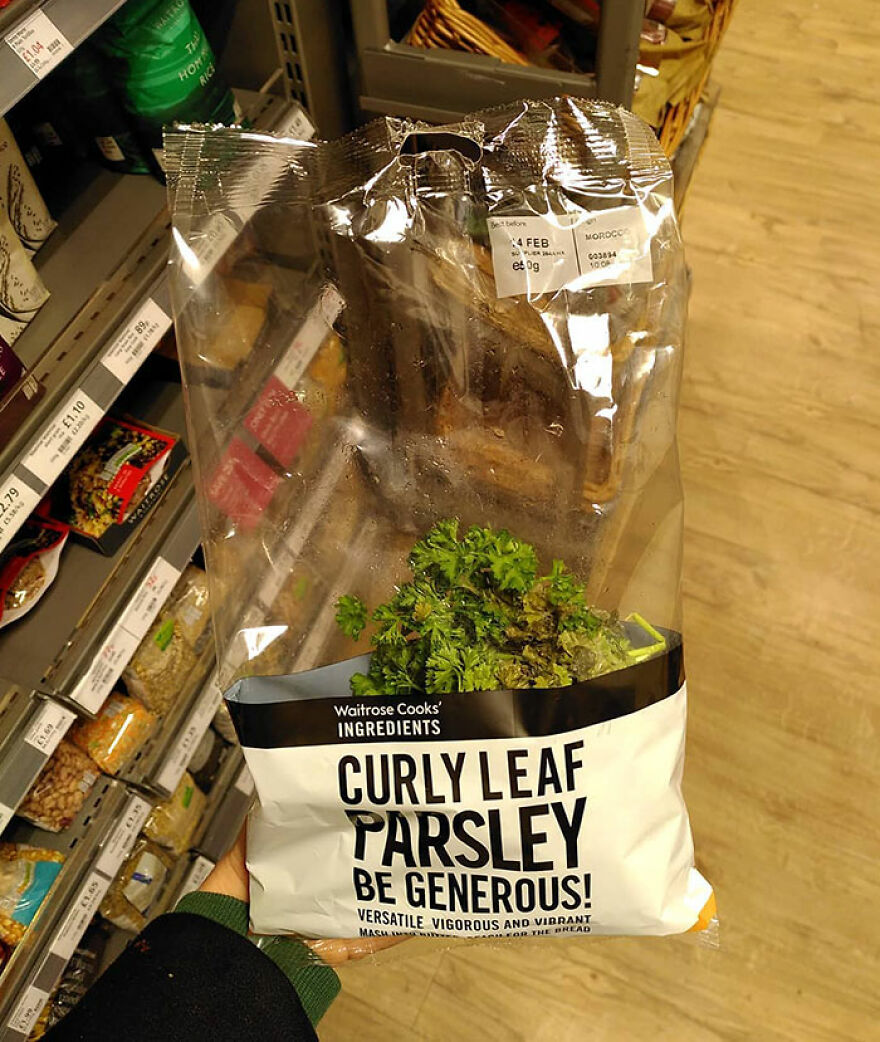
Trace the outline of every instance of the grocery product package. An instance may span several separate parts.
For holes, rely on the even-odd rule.
[[[44,243],[57,225],[47,208],[6,120],[0,118],[0,208],[6,215],[26,252],[32,255]]]
[[[157,723],[157,717],[136,699],[114,692],[107,699],[94,720],[82,720],[75,724],[70,733],[71,741],[90,757],[106,774],[115,775],[123,769],[151,735]]]
[[[65,858],[61,853],[20,843],[2,842],[0,846],[0,940],[5,946],[13,947],[19,943],[52,887],[63,865]]]
[[[35,607],[57,576],[61,555],[67,540],[69,530],[65,524],[33,516],[27,519],[11,541],[0,554],[0,629],[16,621]]]
[[[180,855],[189,848],[190,842],[205,808],[206,798],[189,772],[185,771],[173,794],[167,799],[155,805],[145,823],[143,831],[148,838],[176,855]]]
[[[624,109],[568,98],[505,105],[446,128],[383,118],[336,142],[311,144],[243,131],[187,127],[165,134],[174,245],[172,279],[222,687],[258,794],[247,828],[253,930],[328,938],[422,935],[470,938],[597,934],[661,935],[703,930],[714,918],[714,893],[698,870],[681,791],[686,711],[679,594],[682,518],[675,428],[688,285],[667,163],[650,129]],[[273,285],[273,311],[240,379],[229,387],[212,378],[204,351],[233,320],[226,284],[257,264]]]
[[[96,765],[88,755],[74,744],[62,739],[16,811],[19,816],[48,831],[57,832],[69,827],[83,805],[99,775]]]
[[[145,425],[104,416],[46,497],[41,508],[48,515],[67,524],[76,536],[107,555],[114,553],[124,544],[161,496],[187,456],[186,447],[177,436]]]
[[[167,877],[173,866],[173,860],[167,852],[143,837],[139,837],[100,905],[100,912],[103,917],[121,929],[139,933],[146,925],[148,914],[161,894]]]
[[[7,213],[0,207],[0,302],[0,336],[8,344],[12,345],[48,299],[50,294],[21,241]]]

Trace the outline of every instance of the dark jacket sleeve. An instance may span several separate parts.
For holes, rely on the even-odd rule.
[[[264,952],[232,926],[223,924],[234,916],[206,914],[205,909],[218,908],[215,895],[191,895],[190,902],[199,912],[185,911],[183,903],[176,912],[155,919],[128,947],[70,1013],[44,1037],[53,1042],[95,1042],[124,1039],[128,1042],[237,1042],[259,1038],[262,1042],[314,1042],[318,1038],[294,983],[303,985],[303,997],[315,1022],[338,991],[338,980],[330,969],[306,958],[304,946],[284,941],[287,959]],[[290,958],[293,948],[301,949],[305,958]],[[245,924],[248,912],[242,902],[233,902],[242,908]]]

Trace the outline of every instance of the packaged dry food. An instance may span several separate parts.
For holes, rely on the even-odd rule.
[[[11,541],[0,554],[0,628],[12,623],[34,608],[56,577],[62,552],[68,536],[68,526],[32,515],[27,519]]]
[[[212,721],[212,726],[225,741],[232,744],[237,744],[238,740],[234,725],[225,702],[219,705]]]
[[[0,118],[0,208],[7,216],[24,249],[30,254],[39,249],[56,226],[5,119]]]
[[[0,842],[0,941],[12,948],[20,942],[28,926],[35,917],[61,870],[65,857],[59,852],[17,843]]]
[[[94,720],[81,720],[72,727],[70,734],[71,740],[82,750],[107,774],[115,775],[124,767],[150,736],[157,722],[157,717],[137,699],[115,692],[109,696]]]
[[[17,810],[18,815],[47,830],[57,832],[69,827],[85,801],[99,775],[94,763],[88,755],[71,742],[63,739],[47,762]]]
[[[143,828],[144,834],[151,840],[177,855],[181,854],[189,848],[191,839],[204,811],[206,798],[189,771],[185,771],[173,794],[167,799],[154,806]]]
[[[49,297],[48,291],[14,229],[7,214],[0,207],[0,337],[9,344],[13,344]]]
[[[0,336],[0,443],[5,443],[13,435],[44,393],[44,388],[32,373],[28,373],[10,345]]]
[[[648,125],[615,106],[568,97],[513,103],[440,128],[403,120],[381,119],[336,142],[312,144],[220,129],[181,129],[165,135],[174,236],[171,279],[194,448],[209,585],[223,589],[237,575],[235,594],[213,609],[220,679],[258,795],[247,829],[253,930],[331,937],[417,934],[476,938],[533,935],[661,935],[703,930],[714,917],[713,889],[696,869],[688,815],[681,794],[686,707],[680,613],[681,495],[674,435],[688,279],[674,210],[670,167]],[[253,257],[280,265],[296,254],[275,249],[275,235],[296,227],[314,255],[304,311],[335,325],[345,347],[334,408],[314,415],[307,441],[323,447],[314,467],[251,448],[242,429],[290,346],[289,328],[274,315],[238,396],[216,394],[202,358],[200,316],[214,308],[222,322],[226,271],[205,261],[206,233],[218,219],[246,229]],[[286,597],[261,595],[315,560],[339,500],[357,502],[354,531],[320,555],[328,590],[314,613],[297,613]],[[214,470],[232,451],[241,465],[227,484],[240,498],[216,496]],[[307,377],[292,376],[288,394],[298,400]],[[272,474],[266,481],[242,445]]]
[[[168,874],[173,866],[173,860],[167,852],[144,837],[140,837],[111,885],[100,906],[100,915],[121,929],[139,933],[146,924],[150,910],[161,894]]]
[[[54,517],[68,524],[72,531],[110,555],[119,548],[161,495],[187,453],[179,437],[146,426],[104,416],[51,491],[46,510]]]
[[[197,661],[197,656],[183,634],[181,625],[174,615],[163,613],[141,642],[123,673],[123,679],[129,692],[160,716],[165,714],[178,700]]]
[[[217,67],[215,57],[188,0],[130,0],[95,34],[95,41],[103,54],[113,81],[139,134],[156,153],[161,167],[162,127],[175,121],[232,124],[236,119],[234,99]]]
[[[204,646],[211,617],[207,581],[204,570],[193,564],[188,564],[171,594],[164,610],[173,615],[182,638],[199,654]]]

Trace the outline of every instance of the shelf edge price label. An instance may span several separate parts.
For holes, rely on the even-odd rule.
[[[163,764],[155,783],[173,793],[191,759],[193,752],[207,730],[219,704],[218,688],[208,684],[198,699],[174,748]]]
[[[127,384],[154,347],[171,326],[172,320],[152,298],[148,298],[128,321],[124,329],[114,340],[101,359],[101,364],[115,376],[123,385]]]
[[[202,884],[215,866],[214,862],[202,855],[197,855],[191,865],[176,897],[178,901],[184,896],[198,889]]]
[[[49,993],[31,984],[25,991],[7,1024],[9,1030],[27,1037],[30,1033],[39,1016],[49,999]]]
[[[5,42],[38,79],[41,79],[73,51],[73,47],[61,31],[42,10],[37,10],[22,22],[11,32],[5,36]]]
[[[41,496],[22,480],[13,476],[6,481],[0,488],[0,550],[4,549],[14,536],[18,529],[26,518],[39,503]]]
[[[61,739],[67,731],[75,718],[75,712],[47,701],[42,707],[33,723],[29,727],[24,737],[24,742],[41,752],[48,758],[53,754]]]
[[[76,902],[69,912],[50,949],[51,953],[65,960],[69,960],[73,954],[109,887],[110,880],[93,871],[77,895]]]
[[[81,446],[103,415],[103,410],[92,398],[81,389],[77,389],[70,396],[43,431],[35,446],[25,456],[21,462],[27,469],[47,485],[55,480],[71,457]]]
[[[112,880],[124,860],[128,856],[141,829],[151,809],[151,805],[146,799],[133,794],[129,799],[121,818],[108,839],[96,865],[96,871],[103,874]]]
[[[120,626],[140,640],[145,636],[161,610],[171,591],[181,574],[181,570],[160,555],[155,560],[146,576],[137,589],[129,604]]]
[[[125,667],[131,659],[139,643],[139,639],[121,626],[117,626],[102,646],[84,677],[78,682],[70,697],[90,712],[96,712],[109,694]]]

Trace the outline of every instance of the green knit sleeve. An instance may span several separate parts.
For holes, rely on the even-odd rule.
[[[307,946],[296,940],[277,937],[253,938],[259,947],[281,970],[293,986],[312,1025],[316,1026],[340,990],[340,982],[335,972],[312,953]],[[248,904],[232,897],[208,892],[195,891],[184,896],[173,911],[199,915],[212,920],[243,936],[248,936]]]

